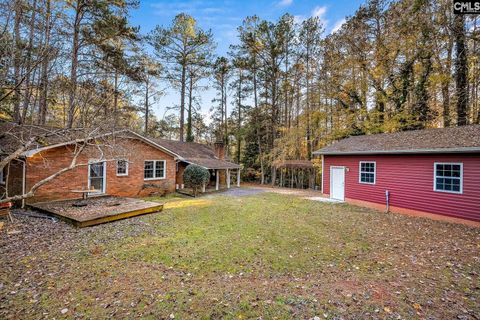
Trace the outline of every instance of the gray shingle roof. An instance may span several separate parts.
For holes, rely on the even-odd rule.
[[[451,153],[474,152],[480,152],[480,125],[470,125],[466,126],[445,128],[408,131],[357,136],[353,136],[333,143],[332,144],[314,152],[314,154],[321,155],[362,154],[384,154],[419,153]]]
[[[53,146],[64,143],[74,142],[80,140],[90,139],[108,134],[124,132],[126,130],[116,130],[105,128],[77,128],[67,129],[36,125],[20,125],[10,122],[6,122],[0,121],[0,154],[7,154],[15,151],[24,146],[26,151],[35,150]]]
[[[171,140],[155,138],[149,138],[150,140],[181,157],[185,162],[199,165],[208,169],[235,169],[240,167],[239,165],[232,162],[227,158],[223,160],[216,157],[214,149],[209,145],[191,142],[183,142],[175,140]]]

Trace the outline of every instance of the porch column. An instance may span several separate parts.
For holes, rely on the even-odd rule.
[[[237,187],[240,187],[240,169],[237,169]]]
[[[206,189],[206,185],[207,184],[203,183],[202,188],[202,192],[205,193]]]
[[[226,173],[227,189],[231,188],[230,187],[230,170],[228,169],[226,169]]]
[[[216,180],[216,189],[218,192],[219,188],[219,170],[215,170]]]

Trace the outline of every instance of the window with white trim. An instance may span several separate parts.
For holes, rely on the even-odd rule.
[[[164,160],[146,160],[144,164],[144,180],[160,179],[164,179],[166,176],[166,161]]]
[[[4,169],[0,170],[0,184],[5,184],[5,178],[4,171],[5,167]]]
[[[373,161],[360,161],[359,166],[359,181],[360,183],[371,184],[375,184],[376,178],[376,163]]]
[[[434,191],[454,193],[463,193],[463,163],[434,163]]]
[[[121,160],[117,160],[117,173],[116,171],[117,176],[127,176],[128,174],[128,161],[123,159]]]

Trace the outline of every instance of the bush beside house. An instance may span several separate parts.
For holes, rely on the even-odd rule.
[[[210,179],[210,174],[208,170],[200,166],[191,164],[185,168],[183,175],[183,179],[187,187],[192,187],[193,195],[196,196],[199,188],[202,188]]]

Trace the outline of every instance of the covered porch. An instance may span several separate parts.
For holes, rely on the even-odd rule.
[[[222,189],[229,189],[232,187],[240,187],[241,183],[241,166],[231,162],[218,159],[194,158],[182,161],[179,165],[177,181],[182,182],[177,184],[177,189],[183,189],[186,187],[183,183],[183,172],[186,166],[190,164],[195,164],[209,170],[210,174],[210,182],[206,184],[202,187],[202,192],[204,193],[208,191],[218,191]]]
[[[303,189],[315,189],[316,179],[316,169],[312,162],[308,160],[278,160],[273,163],[272,178],[272,186]]]

